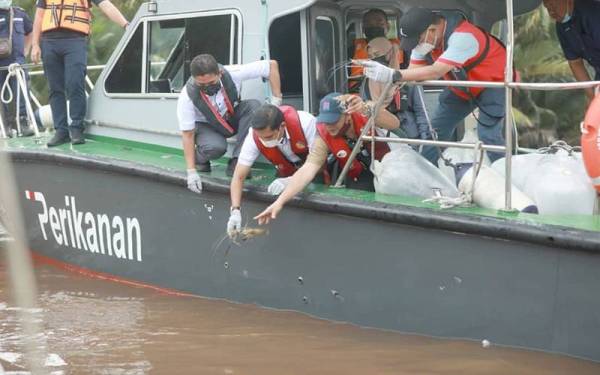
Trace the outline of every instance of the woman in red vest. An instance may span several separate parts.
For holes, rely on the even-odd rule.
[[[490,34],[469,22],[456,12],[435,12],[422,8],[413,8],[400,19],[401,48],[412,51],[409,69],[394,70],[372,61],[361,63],[366,67],[365,74],[368,78],[381,82],[419,81],[440,79],[503,82],[506,62],[506,50],[503,44]],[[503,124],[505,113],[505,90],[501,88],[484,88],[480,87],[466,88],[452,87],[444,90],[439,99],[439,105],[432,118],[432,126],[437,133],[439,140],[451,140],[458,124],[476,109],[479,109],[478,126],[478,135],[483,143],[493,145],[504,145]],[[434,164],[438,164],[439,152],[437,147],[425,147],[422,154]],[[495,160],[503,155],[496,153],[489,153],[490,159]]]

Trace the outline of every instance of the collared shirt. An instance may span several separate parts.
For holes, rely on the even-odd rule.
[[[258,78],[268,78],[270,73],[270,62],[267,60],[263,60],[241,65],[230,65],[224,67],[230,74],[233,81],[239,93],[241,87],[241,83],[246,80]],[[207,122],[206,118],[194,105],[187,93],[185,87],[181,92],[178,99],[177,112],[179,127],[180,131],[189,131],[194,130],[197,122]],[[222,90],[218,93],[208,98],[218,109],[221,115],[224,116],[227,110],[227,108]]]
[[[10,57],[0,60],[0,66],[7,66],[14,62],[25,63],[24,49],[25,43],[25,36],[29,35],[32,31],[32,21],[24,10],[17,7],[13,7],[14,11],[13,21],[12,54]],[[8,9],[0,9],[0,37],[7,38],[9,37],[10,27],[9,28],[10,12]]]
[[[566,60],[574,60],[583,59],[593,66],[596,72],[596,80],[600,79],[600,2],[589,0],[578,0],[574,2],[574,8],[571,20],[565,23],[556,23],[557,35],[565,56]]]
[[[253,129],[249,129],[248,134],[245,139],[238,158],[238,164],[251,167],[256,160],[261,155],[253,136]],[[317,131],[316,128],[316,118],[309,113],[302,111],[298,111],[299,116],[302,129],[308,143],[309,151],[313,147],[315,140]],[[286,131],[286,136],[283,138],[281,143],[277,146],[286,158],[288,160],[293,163],[297,163],[301,161],[299,157],[292,151],[291,145],[289,140],[289,136]]]
[[[42,33],[42,39],[59,39],[82,38],[87,38],[87,35],[73,30],[59,29],[54,30],[50,30]],[[41,9],[45,8],[46,4],[46,0],[36,0],[36,7]],[[105,0],[88,0],[91,8],[92,4],[97,6]]]

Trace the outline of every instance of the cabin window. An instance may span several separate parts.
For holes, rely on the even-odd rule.
[[[105,86],[106,92],[110,94],[173,93],[180,92],[189,76],[189,64],[196,55],[204,53],[212,54],[223,65],[239,63],[240,18],[237,14],[221,11],[191,14],[186,17],[180,17],[154,19],[150,18],[139,24],[137,29],[109,74]]]
[[[293,13],[274,20],[270,27],[269,34],[270,58],[278,61],[281,78],[281,87],[283,96],[287,103],[292,104],[299,108],[303,107],[302,101],[303,95],[302,57],[301,42],[300,13]]]
[[[142,61],[143,55],[143,24],[139,24],[110,73],[106,79],[105,88],[108,93],[123,93],[132,94],[141,92]]]
[[[326,16],[318,16],[315,21],[316,50],[315,57],[315,76],[316,94],[317,98],[321,98],[331,92],[336,91],[337,83],[337,75],[335,73],[337,50],[336,52],[337,28],[334,19]]]

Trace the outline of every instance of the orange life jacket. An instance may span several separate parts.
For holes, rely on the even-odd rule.
[[[333,136],[328,132],[325,124],[319,122],[317,129],[321,137],[327,145],[329,149],[339,162],[341,168],[344,168],[352,151],[344,136]],[[357,137],[361,134],[363,129],[368,121],[367,117],[359,113],[353,113],[351,116],[353,124],[353,130]],[[355,159],[347,175],[356,181],[365,168],[359,160]],[[376,142],[375,147],[375,158],[380,161],[390,150],[389,146],[384,142]],[[364,149],[370,151],[371,147],[369,142],[363,142]],[[370,135],[374,134],[372,129]]]
[[[45,32],[57,29],[66,29],[79,32],[89,36],[91,19],[90,5],[88,0],[46,0],[44,10],[42,24],[42,32]]]
[[[354,47],[355,47],[353,59],[360,60],[369,59],[368,53],[367,49],[368,43],[367,39],[362,38],[360,39],[354,39]],[[351,76],[354,77],[363,75],[363,67],[359,66],[351,66]],[[401,64],[404,60],[404,51],[400,50],[398,52],[398,60]],[[400,40],[396,38],[388,40],[392,43],[396,45],[400,45]]]
[[[308,146],[298,113],[292,106],[281,106],[278,108],[283,112],[286,129],[288,135],[291,148],[293,152],[303,163],[306,159],[308,155]],[[294,174],[299,167],[288,160],[278,147],[269,148],[263,145],[256,132],[253,132],[253,138],[256,145],[262,155],[274,165],[277,170],[279,177],[288,177]]]

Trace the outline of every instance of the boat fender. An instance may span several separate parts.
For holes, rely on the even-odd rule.
[[[505,178],[499,173],[490,167],[483,165],[480,170],[475,182],[475,187],[473,195],[473,199],[474,203],[483,208],[501,210],[505,208]],[[527,213],[538,214],[538,209],[534,201],[519,189],[512,184],[512,207],[522,212]],[[473,167],[467,169],[458,183],[458,187],[461,192],[466,193],[470,191],[472,185]]]
[[[582,152],[585,166],[588,173],[597,192],[600,192],[600,134],[599,130],[600,126],[600,95],[596,95],[589,107],[584,121],[581,125],[581,129],[582,135],[581,140]]]

